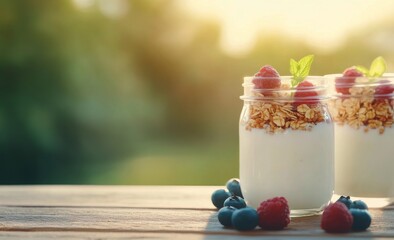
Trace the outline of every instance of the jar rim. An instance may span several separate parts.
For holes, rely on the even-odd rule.
[[[251,82],[255,79],[263,80],[276,79],[280,79],[281,81],[285,81],[285,83],[286,83],[290,82],[293,78],[293,76],[288,76],[270,77],[252,76],[246,76],[242,79],[244,79],[243,86],[247,84],[254,84]],[[302,81],[309,81],[315,85],[319,85],[326,84],[326,79],[323,77],[325,76],[308,76]]]
[[[343,79],[355,79],[366,80],[364,81],[356,81],[356,83],[360,83],[366,84],[379,82],[377,81],[382,80],[394,81],[394,73],[388,73],[378,77],[371,77],[363,76],[359,77],[349,76],[344,76],[341,74],[336,73],[334,74],[329,74],[322,76],[327,79],[327,82],[331,83],[331,81],[333,78],[338,79],[336,78]],[[366,81],[367,80],[369,81]]]
[[[373,96],[377,98],[380,97],[394,97],[394,92],[390,93],[378,94],[374,91],[378,87],[392,87],[394,90],[394,73],[387,73],[382,76],[378,77],[364,77],[366,76],[358,77],[345,77],[341,74],[329,74],[324,76],[329,84],[329,91],[332,96],[337,97],[345,97],[343,96],[350,97],[348,96],[355,97],[369,97]],[[338,89],[354,89],[353,94],[344,94],[339,91],[338,93]],[[364,94],[359,90],[369,88],[374,92],[368,95],[362,95]],[[358,94],[356,93],[361,92]]]
[[[324,100],[329,98],[326,92],[328,86],[327,83],[327,79],[322,76],[308,76],[303,80],[309,82],[313,84],[312,86],[291,87],[291,81],[293,78],[293,76],[265,77],[253,76],[246,76],[242,85],[244,89],[244,94],[240,98],[243,100],[256,100],[279,101],[289,102],[300,101],[319,101]],[[271,80],[274,79],[280,79],[281,83],[281,88],[264,88],[256,87],[256,82],[252,82],[257,80],[260,81]],[[302,93],[298,97],[294,95],[297,93]]]

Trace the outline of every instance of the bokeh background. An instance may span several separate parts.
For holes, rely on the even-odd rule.
[[[236,0],[0,0],[0,184],[7,184],[175,184],[190,185],[223,184],[229,177],[238,177],[238,119],[243,104],[240,100],[242,76],[254,74],[262,65],[271,64],[283,75],[289,75],[289,58],[298,58],[311,53],[316,54],[311,73],[315,75],[341,72],[347,67],[357,64],[368,65],[377,56],[381,55],[387,60],[389,70],[394,71],[394,1],[388,0],[305,0],[301,1],[285,0],[248,1]]]

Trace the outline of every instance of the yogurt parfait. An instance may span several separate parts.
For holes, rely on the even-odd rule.
[[[327,86],[323,77],[313,76],[307,76],[310,66],[313,56],[308,56],[297,62],[293,60],[293,64],[300,64],[291,70],[292,76],[282,76],[271,66],[264,66],[253,76],[244,78],[244,95],[240,97],[245,103],[241,114],[239,127],[240,147],[240,180],[242,184],[242,192],[248,205],[257,208],[262,201],[278,196],[283,196],[288,200],[292,216],[304,216],[319,213],[330,200],[334,189],[334,127],[330,117],[326,103],[327,97]],[[309,66],[304,67],[305,61]]]
[[[335,170],[336,174],[335,191],[337,195],[349,195],[353,197],[362,199],[371,207],[381,207],[392,203],[394,199],[394,176],[392,172],[394,168],[394,147],[393,143],[394,135],[393,118],[394,110],[394,74],[384,74],[385,64],[383,58],[376,58],[369,69],[359,66],[355,66],[345,70],[343,74],[331,75],[326,76],[327,80],[334,84],[332,88],[334,98],[329,102],[329,108],[335,123]]]

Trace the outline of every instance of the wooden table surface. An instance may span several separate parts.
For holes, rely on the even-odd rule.
[[[319,228],[320,216],[293,218],[288,228],[282,231],[265,231],[258,229],[248,232],[240,232],[235,230],[223,228],[217,220],[217,213],[210,200],[211,193],[220,187],[210,186],[65,186],[54,185],[50,186],[0,186],[0,239],[122,239],[251,239],[318,239],[322,238],[351,239],[369,238],[380,239],[394,238],[394,205],[383,209],[370,209],[373,219],[372,224],[368,231],[343,234],[326,234]]]

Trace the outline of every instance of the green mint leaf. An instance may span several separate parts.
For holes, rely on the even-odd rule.
[[[307,55],[299,60],[298,62],[293,59],[290,59],[290,73],[291,73],[293,77],[291,81],[291,87],[295,87],[301,82],[308,76],[314,59],[314,55]]]
[[[355,66],[356,70],[360,72],[366,76],[370,75],[369,74],[369,69],[363,66],[359,65]]]
[[[293,59],[290,59],[290,71],[291,75],[295,76],[299,70],[299,67],[298,62]]]
[[[293,77],[291,80],[291,87],[294,87],[298,85],[299,83],[300,82],[298,77]]]
[[[387,68],[385,60],[384,61],[383,57],[380,56],[376,58],[372,61],[369,71],[368,76],[371,77],[379,77],[383,75]]]
[[[299,74],[300,77],[304,77],[308,76],[314,59],[314,55],[310,55],[303,57],[299,62],[300,69]]]

